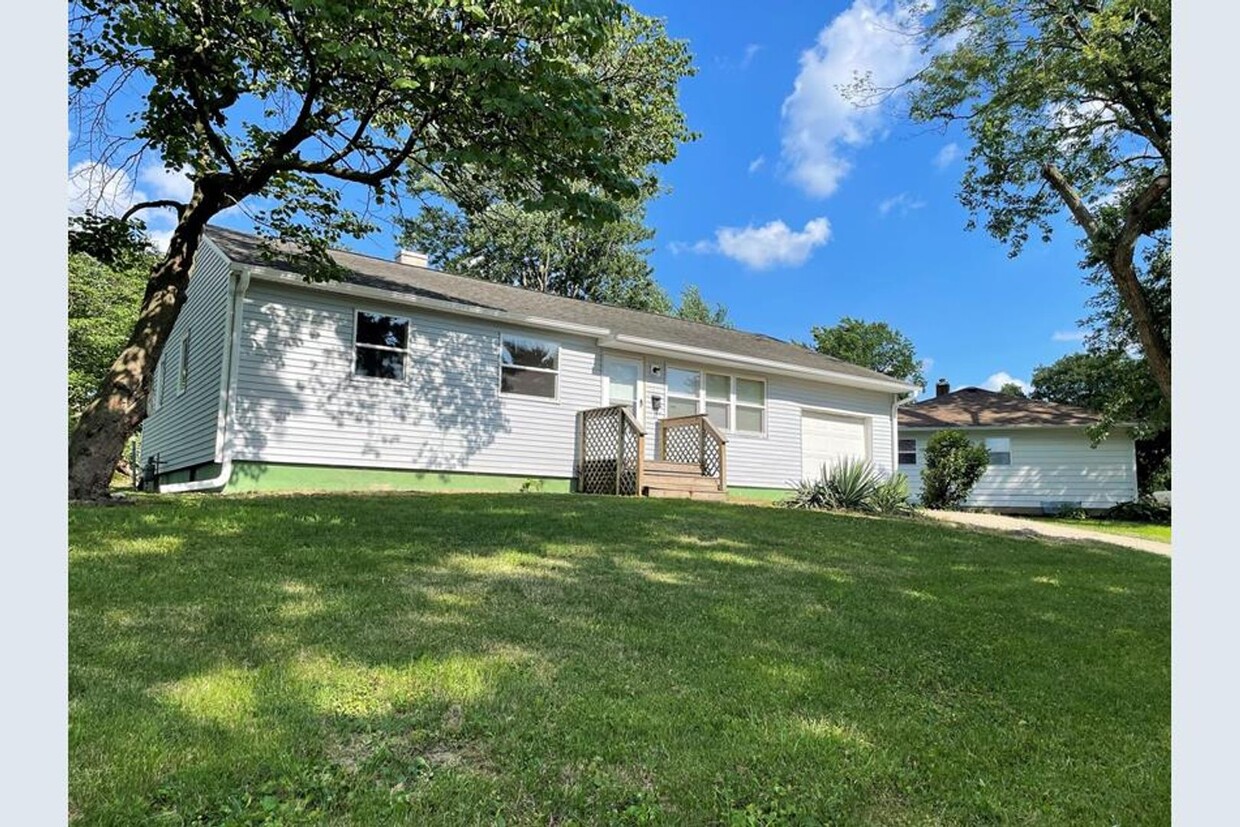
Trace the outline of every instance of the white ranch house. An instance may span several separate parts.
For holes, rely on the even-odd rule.
[[[1127,428],[1119,428],[1094,447],[1086,431],[1101,419],[1096,413],[1075,407],[1010,396],[974,387],[954,391],[941,379],[933,398],[899,409],[898,469],[909,476],[912,494],[919,496],[926,441],[935,433],[945,429],[959,429],[990,451],[990,464],[966,501],[966,507],[1012,513],[1052,513],[1064,505],[1076,505],[1088,511],[1102,511],[1118,503],[1138,499],[1135,443]]]
[[[513,288],[431,270],[413,253],[388,261],[341,251],[332,254],[347,273],[341,281],[309,283],[277,257],[264,255],[259,238],[210,227],[195,262],[187,299],[159,365],[142,442],[143,464],[154,463],[162,490],[392,489],[575,490],[713,498],[728,492],[770,497],[842,456],[860,456],[888,474],[897,469],[897,408],[914,386],[771,337]]]

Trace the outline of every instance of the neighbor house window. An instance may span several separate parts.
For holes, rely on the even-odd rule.
[[[763,434],[765,423],[765,382],[760,380],[668,367],[667,374],[668,417],[688,416],[703,413],[718,429]]]
[[[355,348],[354,375],[385,379],[403,380],[405,376],[409,328],[409,319],[367,312],[357,311],[355,319]]]
[[[502,334],[501,339],[501,392],[505,394],[529,396],[550,399],[557,399],[559,345],[554,343],[511,334]]]
[[[917,461],[917,454],[916,456],[917,444],[916,439],[898,439],[898,464],[903,465],[915,465]]]
[[[188,387],[190,364],[190,332],[187,331],[182,338],[181,343],[180,356],[178,365],[177,386],[177,396],[184,394]]]
[[[1011,451],[1010,438],[987,438],[985,441],[985,447],[989,454],[989,462],[993,465],[1011,465]]]

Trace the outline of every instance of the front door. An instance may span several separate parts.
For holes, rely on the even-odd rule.
[[[604,384],[604,398],[607,405],[626,404],[640,423],[642,419],[642,360],[605,354],[603,358]]]

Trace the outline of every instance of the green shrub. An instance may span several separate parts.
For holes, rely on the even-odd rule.
[[[1109,509],[1102,515],[1104,519],[1152,523],[1167,525],[1171,525],[1171,509],[1170,505],[1158,502],[1151,496],[1147,496],[1135,501],[1119,503]]]
[[[911,512],[908,500],[908,479],[901,473],[885,480],[869,461],[850,458],[837,463],[830,468],[823,466],[817,478],[804,480],[794,485],[792,495],[781,503],[786,507],[802,509],[834,509],[891,514]]]
[[[966,501],[973,487],[985,472],[989,461],[989,455],[984,447],[971,441],[964,433],[954,430],[945,430],[937,433],[929,438],[925,452],[925,467],[922,472],[922,505],[932,509],[948,509],[958,507]]]
[[[908,514],[914,512],[909,497],[909,481],[906,475],[897,473],[875,487],[872,499],[874,510],[884,514]]]
[[[1084,508],[1076,504],[1066,504],[1059,507],[1055,516],[1061,519],[1080,520],[1087,519],[1088,515]]]

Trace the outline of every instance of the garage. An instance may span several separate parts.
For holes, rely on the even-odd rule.
[[[822,465],[829,467],[846,458],[870,459],[867,419],[808,410],[802,410],[802,477],[817,478]]]

